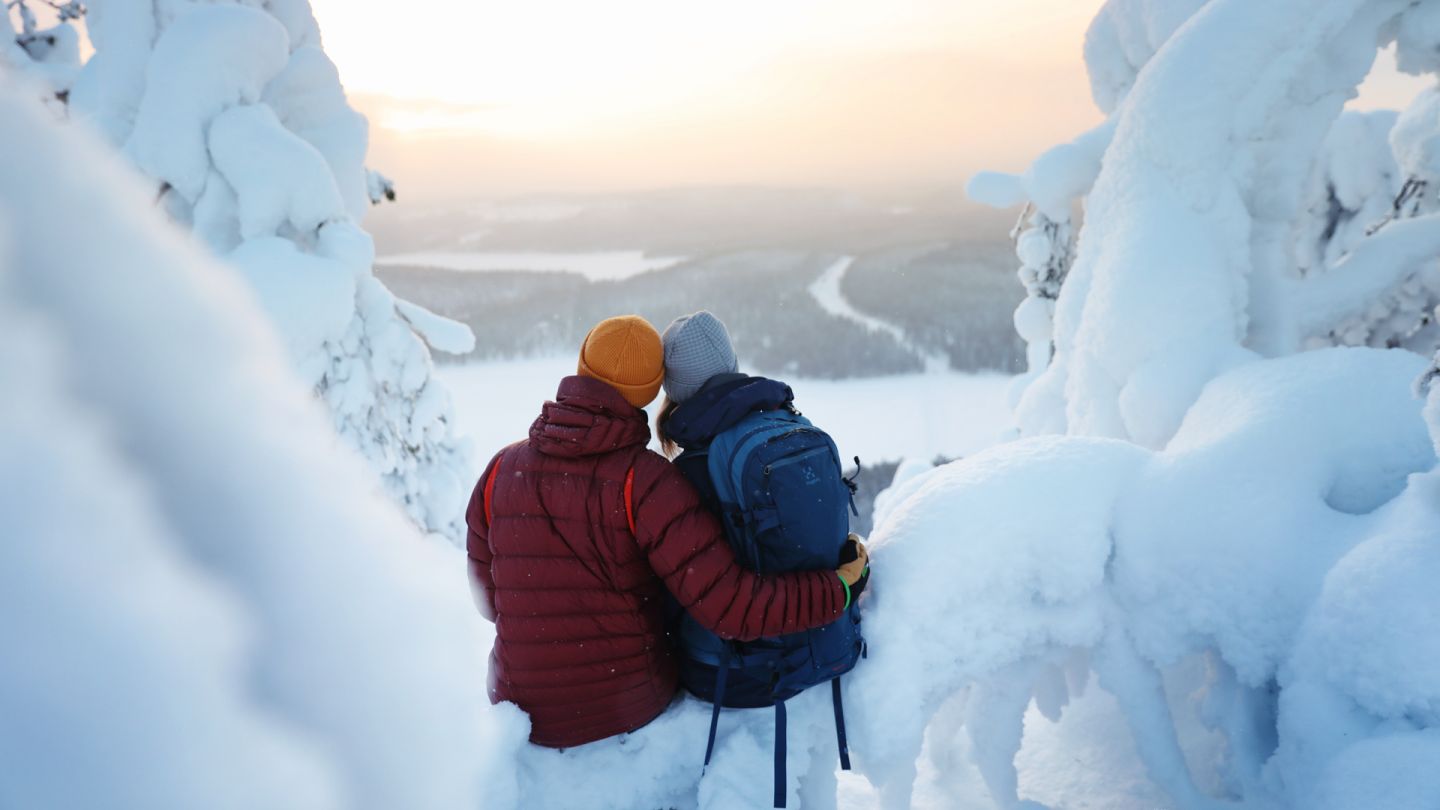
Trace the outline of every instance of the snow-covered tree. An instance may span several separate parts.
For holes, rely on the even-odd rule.
[[[80,69],[80,37],[71,22],[84,14],[86,8],[77,0],[70,0],[62,4],[53,0],[5,0],[5,28],[0,30],[0,68],[7,69],[12,75],[23,76],[30,80],[28,87],[38,91],[55,112],[60,113],[73,83]],[[36,7],[52,24],[43,26]]]
[[[1432,75],[1440,66],[1440,3],[1433,0],[1109,0],[1089,29],[1085,52],[1094,98],[1109,118],[1104,125],[1046,153],[1021,176],[982,174],[970,186],[974,197],[1003,207],[1028,202],[1034,210],[1019,234],[1023,277],[1062,276],[1053,311],[1053,351],[1032,351],[1032,376],[1016,408],[1022,439],[907,481],[886,496],[874,536],[875,590],[866,635],[885,640],[850,680],[857,702],[851,739],[866,739],[863,769],[894,809],[910,805],[920,755],[928,749],[939,772],[976,772],[999,808],[1029,807],[1019,761],[1071,763],[1064,751],[1033,751],[1030,709],[1060,723],[1092,679],[1113,698],[1146,773],[1176,807],[1423,808],[1433,803],[1440,781],[1425,764],[1440,756],[1440,644],[1426,628],[1440,612],[1440,470],[1440,357],[1430,364],[1412,349],[1434,352],[1440,229],[1434,157],[1440,150],[1440,107],[1428,90],[1400,114],[1344,112],[1381,48],[1393,43],[1401,70]],[[1031,283],[1016,324],[1032,343],[1046,338],[1047,285]],[[1067,269],[1068,240],[1047,238],[1079,203],[1086,213]],[[1081,741],[1084,722],[1048,740]],[[1102,725],[1107,748],[1125,742]],[[1035,778],[1054,797],[1053,773]],[[915,622],[936,610],[944,623]]]
[[[218,254],[241,268],[284,337],[300,374],[328,403],[340,436],[369,459],[386,489],[420,526],[458,540],[470,468],[468,446],[454,435],[450,398],[434,377],[428,349],[464,353],[474,345],[468,329],[394,297],[372,273],[374,245],[360,223],[371,202],[395,196],[392,182],[365,167],[369,125],[348,103],[335,68],[322,49],[319,29],[306,0],[223,2],[93,0],[85,17],[94,55],[60,87],[72,121],[94,127],[154,182],[156,203]],[[55,39],[70,43],[72,31]]]
[[[1318,345],[1424,345],[1435,338],[1431,312],[1440,299],[1440,232],[1426,216],[1435,198],[1427,146],[1440,130],[1432,90],[1401,115],[1342,113],[1381,46],[1394,43],[1403,71],[1435,72],[1435,9],[1430,2],[1336,2],[1319,5],[1297,31],[1278,7],[1231,11],[1228,4],[1193,0],[1117,0],[1104,6],[1087,35],[1085,52],[1095,101],[1111,117],[1103,128],[1045,154],[1022,177],[984,175],[971,185],[980,200],[1006,206],[1019,199],[1063,212],[1082,197],[1090,226],[1080,235],[1072,270],[1055,306],[1055,361],[1026,392],[1017,412],[1023,433],[1066,432],[1123,437],[1156,447],[1168,439],[1208,378],[1250,357],[1279,355]],[[1243,29],[1246,38],[1226,46],[1218,41]],[[1212,54],[1224,50],[1237,58],[1219,65]],[[1165,248],[1157,253],[1156,233],[1166,233]],[[1044,261],[1045,250],[1024,250]]]
[[[1014,314],[1015,328],[1027,345],[1028,372],[1017,380],[1017,396],[1047,369],[1053,352],[1055,306],[1075,255],[1073,212],[1076,198],[1085,193],[1099,170],[1099,160],[1113,133],[1108,124],[1045,152],[1025,174],[1017,176],[985,171],[973,178],[967,189],[972,197],[1003,209],[1024,203],[1020,218],[1011,234],[1021,264],[1018,274],[1027,295]]]

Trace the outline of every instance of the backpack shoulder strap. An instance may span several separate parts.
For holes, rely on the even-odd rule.
[[[483,493],[483,504],[487,525],[493,524],[493,511],[492,504],[493,492],[495,481],[498,477],[503,459],[503,451],[496,456],[495,462],[490,474],[485,483]]]
[[[624,486],[624,503],[628,525],[632,535],[636,535],[636,524],[634,514],[633,495],[634,477],[635,473],[633,465],[627,471]]]
[[[707,450],[706,464],[715,491],[716,497],[722,508],[737,503],[741,495],[732,465],[738,460],[743,460],[747,452],[758,442],[763,442],[764,437],[776,429],[775,411],[758,411],[753,412],[737,423],[713,438]]]

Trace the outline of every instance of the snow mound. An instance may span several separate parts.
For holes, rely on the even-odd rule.
[[[221,808],[339,808],[332,764],[324,753],[306,745],[297,730],[264,712],[247,686],[247,665],[254,634],[244,610],[185,552],[143,476],[131,464],[101,410],[74,397],[61,329],[14,299],[10,246],[0,247],[0,375],[12,393],[0,399],[0,513],[5,516],[7,542],[0,544],[0,636],[9,651],[0,675],[0,711],[6,718],[0,741],[8,775],[0,789],[0,803],[14,807]]]
[[[926,474],[908,499],[890,511],[871,538],[874,557],[873,594],[865,597],[865,632],[872,650],[850,681],[854,746],[862,768],[881,789],[889,807],[907,807],[925,727],[944,701],[970,684],[1056,648],[1093,646],[1104,631],[1102,591],[1110,548],[1111,505],[1146,460],[1147,452],[1126,443],[1101,440],[1045,438],[1008,444]],[[1025,503],[1038,491],[1059,499],[1054,509],[1030,510]],[[924,621],[922,616],[944,616],[944,622]]]
[[[1428,731],[1390,734],[1362,741],[1344,752],[1321,777],[1316,803],[1308,806],[1321,810],[1371,810],[1376,807],[1391,810],[1425,810],[1434,806],[1435,797],[1440,794],[1440,771],[1433,766],[1440,760],[1440,729]]]
[[[1433,477],[1417,487],[1413,513],[1403,523],[1360,545],[1343,558],[1327,576],[1322,594],[1310,616],[1295,662],[1298,671],[1310,672],[1354,699],[1364,709],[1381,718],[1405,718],[1430,726],[1440,726],[1440,641],[1430,629],[1440,611],[1440,594],[1434,586],[1440,576],[1440,544],[1435,543],[1440,512],[1434,507],[1437,481]],[[1431,503],[1422,503],[1418,491],[1426,489]]]
[[[1423,360],[1409,353],[1354,349],[1330,349],[1250,364],[1211,382],[1155,465],[1119,501],[1114,581],[1140,652],[1156,662],[1171,663],[1201,644],[1213,644],[1246,685],[1269,681],[1294,644],[1296,633],[1327,572],[1370,525],[1363,517],[1402,492],[1408,474],[1429,468],[1435,457],[1408,382],[1423,369]]]
[[[907,807],[927,729],[933,745],[964,728],[974,761],[999,806],[1017,806],[1020,797],[1014,759],[1022,744],[1024,712],[1032,700],[1044,716],[1057,720],[1090,671],[1118,699],[1152,779],[1181,807],[1208,807],[1212,799],[1201,785],[1262,792],[1258,775],[1276,745],[1255,729],[1253,711],[1284,672],[1321,672],[1368,712],[1423,719],[1434,711],[1437,654],[1413,635],[1433,613],[1422,609],[1390,631],[1376,628],[1386,615],[1435,600],[1416,591],[1435,576],[1428,558],[1392,552],[1390,569],[1363,562],[1384,519],[1421,492],[1406,478],[1434,467],[1434,449],[1409,384],[1425,364],[1410,352],[1338,348],[1243,365],[1208,384],[1171,442],[1158,452],[1114,440],[1052,437],[1017,441],[902,482],[874,532],[875,588],[864,603],[871,656],[851,680],[855,745],[862,767],[892,808]],[[1177,718],[1165,694],[1166,682],[1199,657],[1209,657],[1206,702]],[[1178,728],[1198,726],[1229,741],[1231,757],[1191,772]],[[1354,591],[1382,574],[1390,596],[1361,594]],[[1309,727],[1317,712],[1305,708],[1302,719],[1278,729]],[[1433,515],[1412,522],[1435,538]],[[1378,650],[1368,661],[1359,653],[1362,642]],[[1328,641],[1301,656],[1312,636]],[[1401,572],[1404,559],[1421,570]],[[1346,594],[1329,607],[1335,588]]]
[[[1418,765],[1436,756],[1440,711],[1440,648],[1431,625],[1440,608],[1434,584],[1440,572],[1440,471],[1413,476],[1405,494],[1377,514],[1378,525],[1366,540],[1348,552],[1329,572],[1281,680],[1285,688],[1279,707],[1280,747],[1270,769],[1295,797],[1296,806],[1347,808],[1364,806],[1418,808],[1433,800],[1437,790],[1433,767]]]
[[[527,734],[525,718],[513,707],[490,707],[485,691],[485,638],[465,590],[457,553],[422,540],[399,510],[377,494],[373,474],[337,445],[323,411],[295,376],[266,320],[233,270],[204,255],[157,218],[148,193],[82,131],[61,128],[9,84],[0,93],[0,225],[15,238],[0,255],[0,365],[7,393],[0,410],[0,476],[7,535],[0,554],[0,634],[17,656],[0,673],[0,750],[9,766],[0,785],[0,804],[31,807],[473,807],[514,799],[513,753]],[[70,233],[75,221],[87,223],[86,239]]]

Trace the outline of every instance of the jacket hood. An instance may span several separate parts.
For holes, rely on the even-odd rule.
[[[532,424],[529,435],[532,446],[544,455],[567,457],[598,455],[627,447],[647,445],[651,435],[644,411],[631,405],[615,388],[599,380],[578,376],[565,377],[560,383],[555,401],[545,403],[541,414]]]
[[[739,422],[752,412],[781,408],[793,400],[793,394],[788,384],[765,378],[737,374],[716,376],[696,394],[677,407],[666,423],[666,432],[681,448],[690,449],[705,446],[716,436]]]

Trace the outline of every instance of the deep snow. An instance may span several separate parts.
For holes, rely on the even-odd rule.
[[[0,806],[62,808],[326,808],[473,807],[505,794],[506,770],[485,753],[508,730],[525,725],[513,707],[489,707],[484,688],[484,635],[463,588],[458,553],[422,539],[359,457],[339,444],[323,409],[299,377],[254,294],[236,269],[215,260],[163,219],[134,172],[84,130],[62,127],[15,86],[0,81],[0,242],[0,513],[5,524],[0,550],[0,717]]]
[[[1440,390],[1412,390],[1426,362],[1408,351],[1337,347],[1294,353],[1312,327],[1341,342],[1433,307],[1425,270],[1436,250],[1434,193],[1397,201],[1384,227],[1299,228],[1324,177],[1344,211],[1373,209],[1392,181],[1375,151],[1383,118],[1336,118],[1380,42],[1396,38],[1400,65],[1436,70],[1440,1],[1110,0],[1085,49],[1098,102],[1116,121],[1044,155],[1023,178],[980,183],[997,200],[1027,195],[1053,225],[1072,195],[1088,194],[1086,231],[1055,308],[1056,355],[1021,402],[1023,437],[980,450],[1002,431],[1001,384],[946,375],[797,385],[803,407],[852,451],[909,456],[878,508],[872,588],[862,600],[871,655],[845,683],[858,774],[838,778],[824,690],[797,698],[791,715],[791,798],[809,808],[868,807],[1056,806],[1432,810],[1440,723],[1440,637],[1433,632],[1440,572]],[[0,545],[0,717],[0,805],[55,807],[478,807],[764,807],[771,745],[768,713],[726,712],[716,765],[698,779],[706,709],[689,699],[637,733],[562,752],[529,747],[522,713],[484,701],[484,655],[492,631],[466,603],[460,552],[420,538],[353,452],[341,449],[314,398],[304,330],[340,330],[343,313],[290,301],[355,298],[344,340],[373,340],[384,383],[405,392],[413,420],[373,410],[362,362],[326,393],[416,447],[448,409],[416,338],[461,346],[465,335],[418,309],[403,309],[369,276],[370,242],[349,218],[363,180],[355,133],[305,0],[269,0],[264,8],[162,1],[142,8],[95,0],[96,56],[76,79],[72,104],[166,189],[163,209],[235,262],[220,264],[162,220],[154,195],[83,129],[56,127],[54,85],[0,84],[0,412],[0,506],[9,542]],[[488,447],[517,438],[570,359],[466,369],[464,414]],[[1398,171],[1433,183],[1434,94],[1400,116],[1388,136]],[[1021,237],[1022,262],[1052,261],[1067,238],[1042,243]],[[1042,348],[1050,310],[1031,307],[1021,327]],[[185,72],[218,56],[234,58],[234,71]],[[304,169],[250,185],[269,162]],[[938,449],[968,457],[932,470],[924,461]],[[312,285],[264,276],[282,262]],[[360,272],[287,259],[309,252]],[[321,160],[349,179],[323,188]],[[1306,325],[1296,305],[1342,323]],[[1371,164],[1329,160],[1358,150]]]

